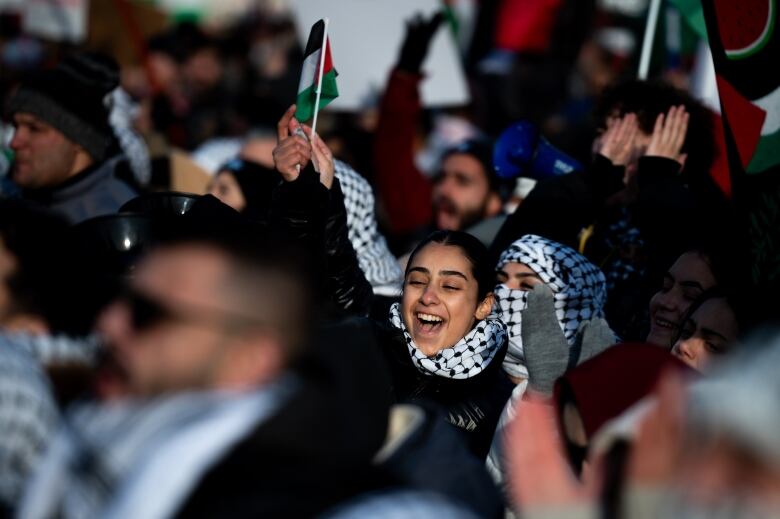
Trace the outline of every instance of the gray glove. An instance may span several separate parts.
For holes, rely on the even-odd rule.
[[[522,327],[521,331],[524,354],[529,375],[529,385],[534,391],[548,395],[552,393],[554,383],[566,370],[569,363],[570,348],[561,328],[555,310],[554,297],[550,288],[543,284],[539,284],[528,294],[527,305],[522,314]]]
[[[597,355],[618,342],[617,338],[604,318],[595,318],[581,324],[577,333],[577,341],[580,345],[580,349],[578,358],[570,368],[578,365]]]
[[[522,337],[524,354],[529,376],[529,385],[534,391],[548,395],[552,394],[555,381],[567,371],[597,355],[616,343],[616,336],[603,318],[596,318],[582,323],[577,332],[574,344],[570,346],[561,328],[555,311],[554,296],[550,288],[544,284],[536,285],[528,295],[527,306],[522,315]]]

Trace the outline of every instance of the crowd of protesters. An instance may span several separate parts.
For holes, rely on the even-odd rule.
[[[719,153],[711,112],[671,75],[643,82],[632,78],[631,60],[597,37],[604,10],[591,1],[527,2],[547,37],[516,37],[530,15],[513,2],[479,3],[471,41],[462,54],[474,101],[466,108],[429,110],[421,102],[422,67],[436,31],[451,30],[451,12],[412,18],[380,101],[361,115],[324,113],[317,131],[295,117],[295,96],[302,55],[290,13],[258,11],[217,34],[187,21],[148,38],[145,67],[119,66],[112,56],[90,49],[36,47],[40,54],[34,64],[4,64],[2,128],[9,129],[0,196],[0,516],[29,518],[302,517],[779,518],[780,505],[780,337],[771,327],[772,311],[754,301],[731,202],[710,173]],[[582,167],[563,175],[499,176],[493,147],[504,126],[521,119],[531,121]],[[2,46],[28,38],[3,24]]]

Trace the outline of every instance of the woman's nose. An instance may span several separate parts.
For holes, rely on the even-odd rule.
[[[427,305],[434,304],[438,302],[438,296],[435,289],[429,285],[426,287],[421,296],[421,302]]]
[[[690,339],[681,340],[676,344],[674,348],[678,353],[680,357],[691,360],[695,360],[697,355],[696,354],[698,348],[697,345],[698,340],[694,338],[688,338]]]

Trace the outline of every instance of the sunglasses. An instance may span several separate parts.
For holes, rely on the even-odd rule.
[[[123,302],[129,310],[130,320],[132,325],[135,330],[140,331],[147,330],[163,322],[178,319],[180,316],[160,302],[130,287],[125,286],[117,299]]]
[[[214,325],[222,327],[227,326],[265,326],[266,324],[264,320],[251,316],[225,312],[219,310],[193,307],[188,309],[177,310],[160,301],[129,286],[124,286],[117,299],[125,304],[129,311],[131,325],[137,331],[144,331],[165,322],[177,321],[182,322],[189,322]]]

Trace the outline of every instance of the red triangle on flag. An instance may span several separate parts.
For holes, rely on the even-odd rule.
[[[724,78],[720,74],[716,74],[717,85],[723,111],[726,117],[736,144],[742,166],[746,169],[751,160],[761,136],[761,132],[766,116],[766,112],[744,97]]]

